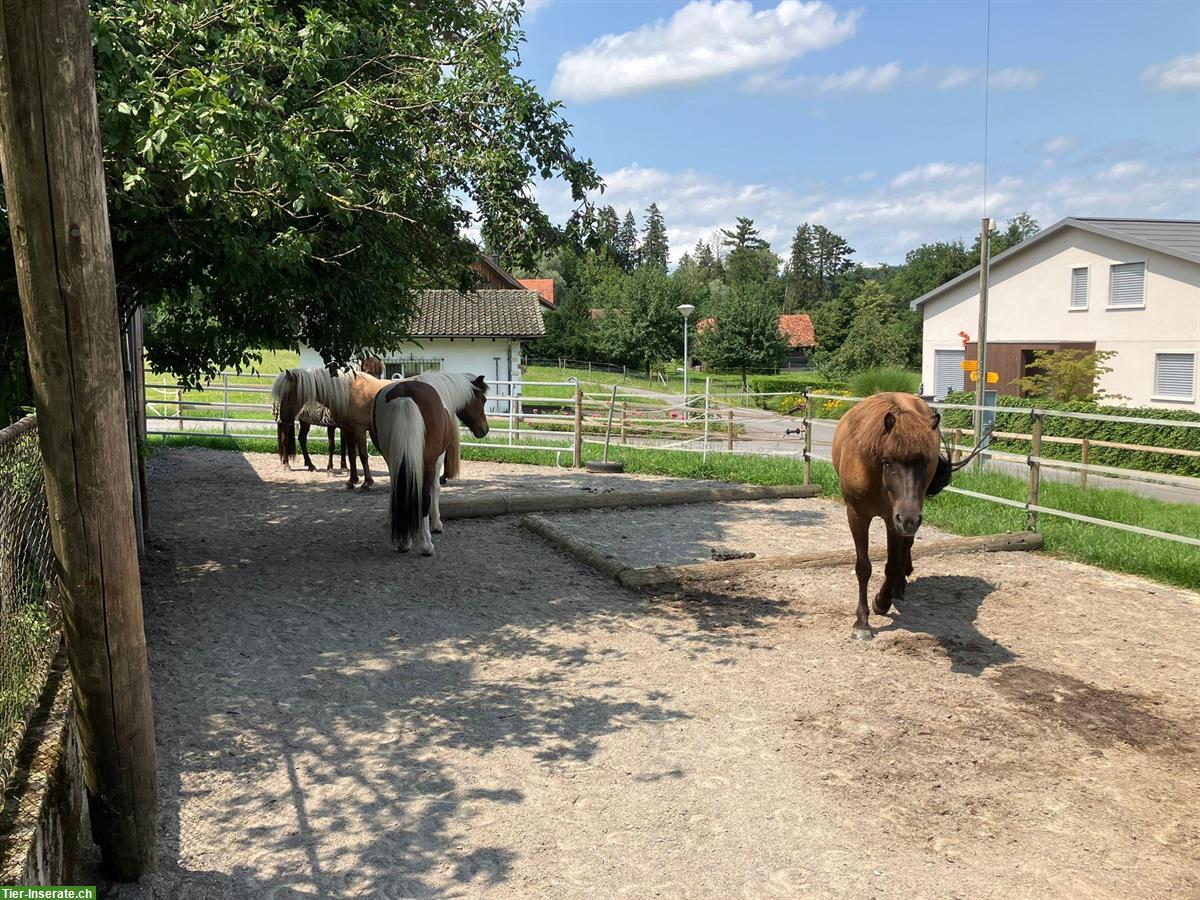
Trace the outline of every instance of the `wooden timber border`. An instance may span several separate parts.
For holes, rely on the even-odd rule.
[[[854,550],[816,552],[666,566],[634,567],[567,533],[542,516],[531,515],[523,518],[521,524],[574,557],[628,587],[649,587],[674,583],[722,579],[735,576],[790,569],[852,565],[855,561]],[[1020,532],[957,538],[914,544],[912,551],[914,557],[975,552],[1025,551],[1042,549],[1044,539],[1039,532]],[[881,547],[871,554],[873,560],[886,559],[886,548]]]
[[[543,512],[630,507],[647,507],[716,502],[808,498],[818,496],[821,490],[818,485],[737,485],[721,486],[696,485],[679,488],[632,490],[608,490],[596,493],[581,491],[569,494],[501,494],[473,497],[455,497],[444,499],[441,504],[441,514],[444,519],[457,519]]]

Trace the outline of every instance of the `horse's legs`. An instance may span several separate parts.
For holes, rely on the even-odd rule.
[[[871,516],[858,513],[852,506],[847,506],[847,514],[849,526],[855,545],[856,557],[855,572],[857,577],[859,592],[855,623],[852,634],[855,638],[866,640],[874,638],[869,626],[869,616],[867,600],[867,593],[872,567],[869,556],[869,530]]]
[[[346,432],[345,428],[340,428],[340,464],[339,471],[345,471],[347,467],[346,438]]]
[[[905,576],[908,577],[912,575],[914,570],[911,552],[914,540],[913,536],[905,539],[905,563],[904,568]]]
[[[431,535],[431,517],[435,502],[437,486],[437,470],[436,462],[432,465],[426,465],[424,470],[421,496],[422,514],[418,547],[423,556],[433,556],[434,548]]]
[[[311,427],[309,423],[301,421],[300,425],[299,438],[300,446],[306,468],[310,471],[315,471],[315,467],[309,454],[307,440],[309,432]]]
[[[350,470],[350,477],[346,485],[347,489],[353,489],[357,484],[358,480],[356,455],[357,451],[359,434],[356,429],[348,429],[343,425],[343,444],[344,446],[348,435],[351,447],[349,458]]]
[[[905,585],[904,565],[908,557],[906,543],[911,543],[911,539],[898,534],[889,523],[887,530],[888,555],[885,570],[885,578],[872,604],[872,610],[877,614],[886,614],[891,607],[893,599],[899,599],[903,597]]]
[[[368,489],[373,486],[374,481],[370,474],[369,463],[369,452],[367,436],[367,432],[365,430],[358,433],[358,446],[364,474],[363,489]]]
[[[429,522],[433,533],[442,533],[443,525],[440,513],[440,500],[441,480],[440,476],[444,463],[444,454],[439,457],[431,488],[431,496]]]
[[[336,428],[328,425],[327,430],[327,467],[326,472],[333,471],[333,461],[335,450]]]

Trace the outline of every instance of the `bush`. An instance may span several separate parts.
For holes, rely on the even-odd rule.
[[[786,375],[756,376],[749,379],[749,388],[752,393],[772,393],[793,392],[801,395],[805,390],[820,393],[843,392],[847,387],[845,383],[834,381],[818,373],[795,373]],[[754,400],[759,407],[777,409],[781,400],[787,398],[771,397],[759,397]]]
[[[865,397],[875,393],[889,392],[916,393],[919,389],[921,382],[920,373],[896,367],[880,367],[862,372],[850,379],[850,390],[854,396]]]
[[[1046,436],[1067,437],[1164,448],[1173,448],[1200,451],[1200,429],[1087,420],[1046,416],[1042,433]],[[1155,472],[1200,477],[1200,457],[1175,455],[1092,446],[1089,453],[1089,463]],[[1053,401],[999,395],[997,406],[1045,409],[1177,421],[1200,421],[1200,414],[1194,412],[1146,407],[1113,407],[1086,401]],[[1026,413],[998,413],[994,431],[1029,434],[1032,422]],[[1080,444],[1044,442],[1041,451],[1044,457],[1079,462],[1081,454]],[[942,430],[958,428],[969,430],[972,426],[970,411],[945,410],[942,419]],[[1029,451],[1029,440],[996,439],[992,447],[998,451],[1023,454]],[[957,404],[974,404],[974,394],[967,392],[951,392],[945,402]]]

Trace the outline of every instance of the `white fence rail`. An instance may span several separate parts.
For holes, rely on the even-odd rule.
[[[794,392],[742,393],[714,392],[706,381],[703,392],[685,396],[629,387],[599,391],[585,390],[575,379],[562,381],[509,381],[489,384],[490,437],[482,442],[464,433],[463,446],[554,454],[558,462],[581,466],[584,446],[603,444],[607,435],[615,446],[696,453],[727,452],[803,458],[806,483],[814,457],[814,429],[825,444],[837,419],[813,415],[815,402],[833,416],[864,398],[808,391],[791,417],[770,409],[784,397],[802,397]],[[219,379],[191,391],[164,376],[146,373],[147,433],[168,441],[174,436],[276,439],[270,397],[271,376],[249,376],[223,372]],[[1033,453],[1025,455],[989,449],[986,455],[997,462],[1028,467],[1030,496],[1023,502],[951,486],[946,491],[1026,511],[1031,528],[1040,513],[1196,546],[1198,539],[1047,507],[1037,501],[1042,469],[1078,474],[1083,486],[1090,477],[1165,486],[1177,491],[1200,491],[1200,478],[1061,459]],[[1191,429],[1200,427],[1200,422],[1072,412],[1031,407],[986,407],[935,402],[934,409],[1029,415],[1040,437],[1042,419],[1052,417]],[[1121,445],[1122,449],[1192,455],[1177,448]],[[316,444],[324,445],[323,429],[316,429],[312,437]],[[954,452],[971,449],[954,444]],[[1006,435],[1005,440],[1026,436]]]

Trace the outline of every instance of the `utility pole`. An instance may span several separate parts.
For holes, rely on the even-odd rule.
[[[131,881],[154,867],[157,794],[154,734],[133,513],[132,475],[119,327],[87,0],[5,0],[0,6],[0,156],[34,393],[59,594],[74,697],[74,712],[93,834],[111,878]]]
[[[988,285],[990,258],[990,234],[993,227],[992,219],[984,217],[982,221],[980,245],[980,277],[979,310],[977,336],[977,360],[975,409],[975,443],[978,447],[983,440],[984,424],[984,413],[982,409],[985,399],[987,368],[987,335]],[[982,468],[983,454],[976,457],[976,468]]]

